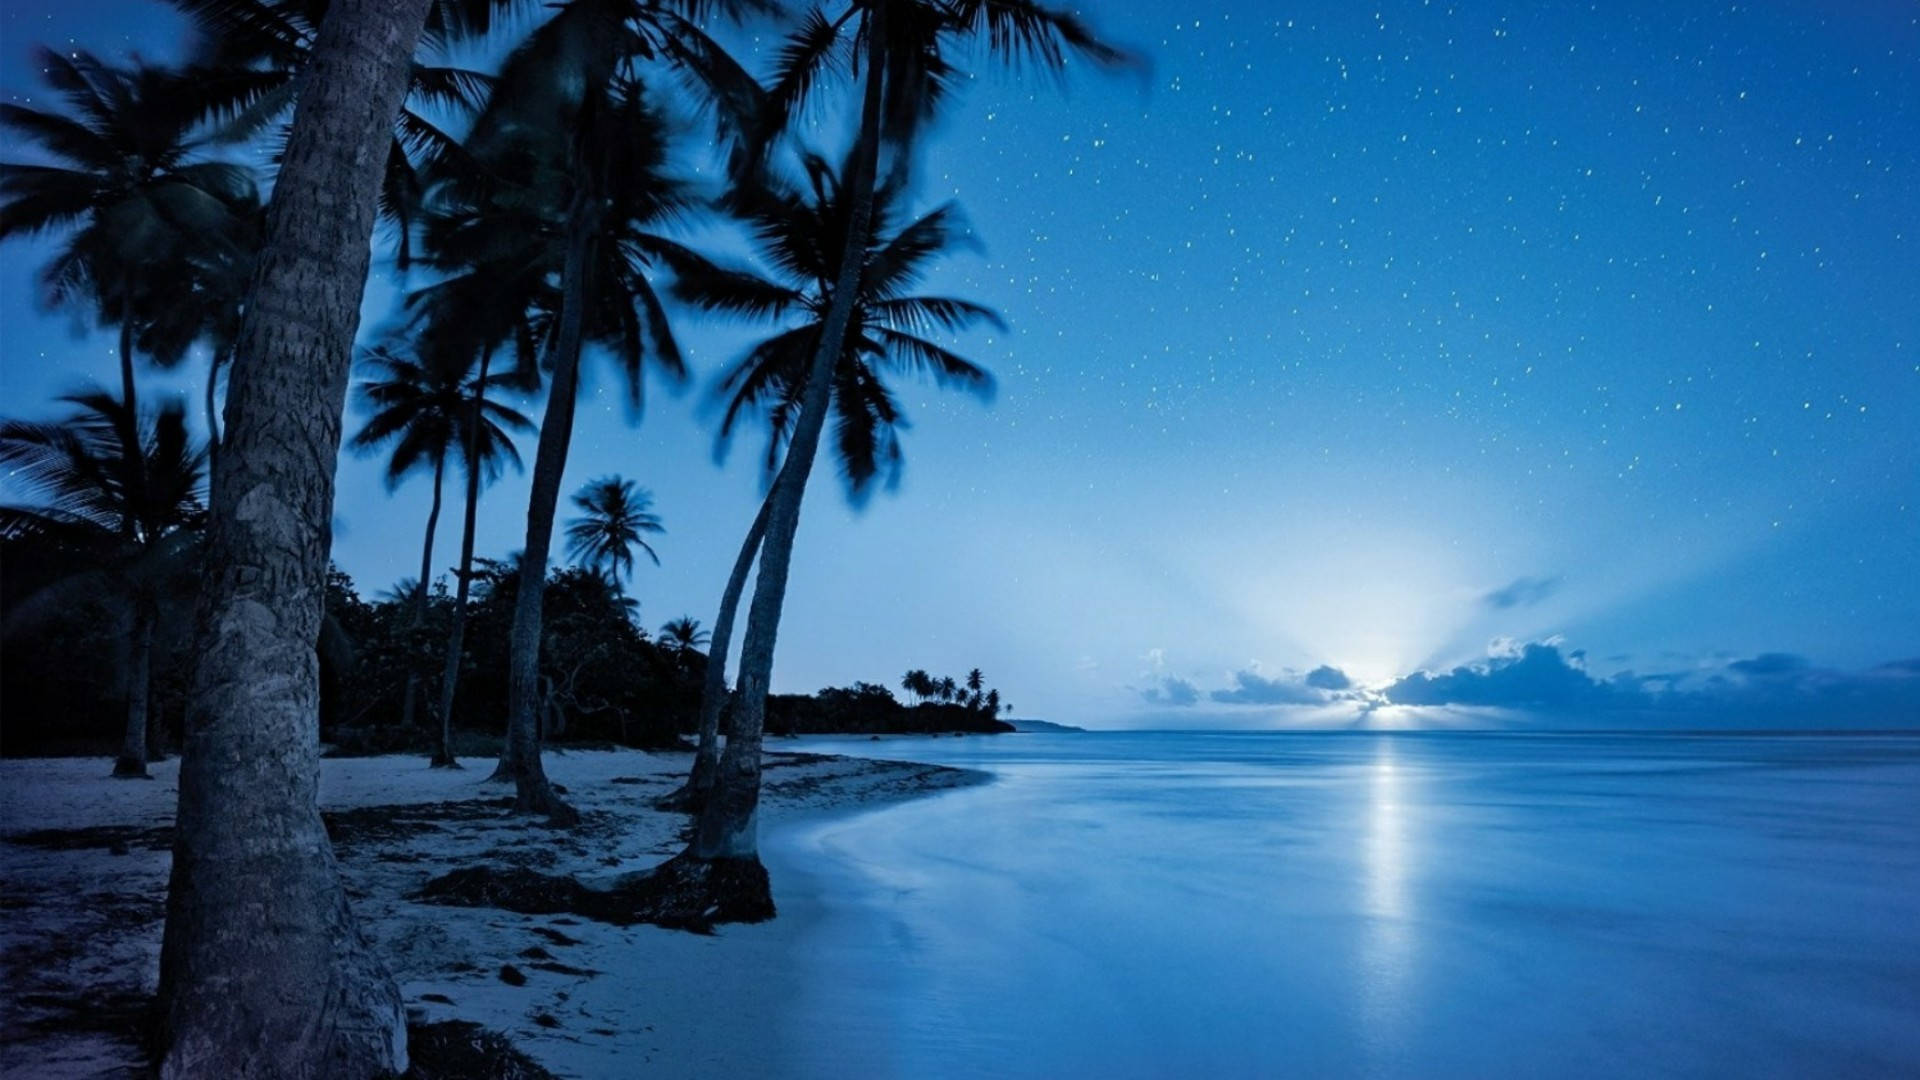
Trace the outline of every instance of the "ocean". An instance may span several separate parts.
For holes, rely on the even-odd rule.
[[[778,1058],[792,1077],[1828,1077],[1920,1075],[1920,736],[1086,733],[900,740],[808,739],[788,748],[964,766],[992,772],[994,782],[880,809],[773,829],[763,845],[784,918],[801,923]]]

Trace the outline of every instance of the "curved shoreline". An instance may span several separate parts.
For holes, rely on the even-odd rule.
[[[775,900],[793,908],[766,925],[722,927],[714,938],[649,927],[613,927],[562,917],[423,905],[409,898],[430,877],[448,869],[487,862],[597,879],[656,864],[680,849],[685,816],[653,810],[651,801],[681,781],[691,755],[621,751],[550,752],[547,769],[584,811],[581,827],[562,833],[501,814],[502,789],[483,783],[480,771],[431,770],[416,756],[323,759],[322,804],[361,927],[386,958],[417,1021],[469,1020],[504,1033],[541,1064],[562,1076],[622,1075],[644,1063],[652,1074],[696,1076],[766,1071],[775,1039],[752,1037],[780,1029],[784,1003],[803,990],[788,962],[810,905],[784,867],[776,866]],[[96,1077],[141,1067],[136,1037],[141,1009],[155,986],[178,762],[157,764],[151,784],[110,780],[101,758],[0,760],[0,871],[8,917],[0,923],[0,968],[8,1005],[0,1024],[0,1069],[48,1077]],[[793,830],[991,779],[975,770],[817,754],[768,752],[762,833],[776,849]]]

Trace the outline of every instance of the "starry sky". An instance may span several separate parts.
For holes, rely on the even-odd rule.
[[[1472,723],[1920,724],[1920,466],[1920,7],[1902,0],[1774,0],[1768,3],[1236,2],[1181,4],[1088,2],[1090,19],[1152,60],[1143,77],[1073,73],[1063,85],[982,73],[935,132],[921,163],[921,205],[959,199],[984,247],[941,266],[929,288],[997,306],[1012,326],[957,342],[999,378],[991,404],[907,382],[906,475],[859,511],[819,472],[802,526],[774,678],[781,691],[981,666],[1019,715],[1092,726],[1426,725]],[[715,463],[711,378],[747,338],[687,314],[677,327],[696,376],[680,394],[655,386],[640,426],[630,426],[610,369],[592,364],[567,487],[616,471],[650,488],[669,531],[632,583],[650,627],[684,613],[708,622],[757,499],[756,442]],[[0,372],[9,414],[39,414],[52,393],[113,373],[113,339],[36,309],[31,275],[47,245],[19,242],[0,261]],[[129,0],[16,0],[0,18],[0,93],[35,100],[34,42],[163,59],[179,54],[182,28],[166,9]],[[370,592],[416,572],[427,481],[384,493],[373,461],[343,460],[335,558]],[[482,502],[481,553],[521,546],[527,480],[508,476]],[[367,310],[377,324],[402,283],[377,267]],[[442,533],[441,566],[457,558],[457,537]],[[152,381],[198,391],[192,373]],[[765,35],[741,35],[750,66]]]

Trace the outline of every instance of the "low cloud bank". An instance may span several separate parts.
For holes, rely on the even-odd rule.
[[[1419,672],[1402,678],[1379,692],[1387,703],[1396,705],[1489,707],[1515,711],[1558,724],[1736,727],[1906,728],[1920,726],[1920,659],[1901,660],[1853,673],[1818,667],[1801,655],[1766,653],[1705,669],[1640,675],[1630,671],[1599,680],[1587,671],[1584,650],[1563,653],[1556,643],[1534,642],[1477,664],[1463,665],[1442,673]]]

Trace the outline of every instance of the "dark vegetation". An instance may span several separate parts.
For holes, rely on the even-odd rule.
[[[0,750],[9,756],[112,752],[122,738],[126,712],[126,603],[110,577],[89,575],[91,552],[32,535],[0,540],[0,596],[10,617],[32,630],[8,635],[0,657],[0,699],[8,703]],[[677,748],[695,729],[708,656],[697,620],[677,619],[650,633],[640,622],[637,603],[599,570],[570,566],[551,571],[546,590],[542,665],[544,738],[561,744]],[[438,673],[455,603],[443,581],[427,591],[424,619],[415,620],[412,584],[368,598],[337,568],[328,579],[328,616],[320,640],[322,741],[337,754],[431,752],[438,729],[430,708],[417,711],[414,724],[405,723],[409,673]],[[768,704],[768,730],[772,734],[1001,732],[1013,730],[988,708],[999,704],[996,690],[973,699],[962,689],[941,700],[937,685],[918,703],[904,704],[884,686],[861,682],[808,695],[774,694]],[[506,725],[505,693],[508,635],[518,578],[518,564],[479,559],[475,569],[453,720],[461,745],[495,746]],[[184,714],[194,576],[190,557],[165,581],[153,643],[149,743],[155,757],[179,745]],[[59,604],[27,602],[56,583]]]

